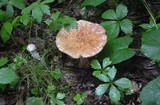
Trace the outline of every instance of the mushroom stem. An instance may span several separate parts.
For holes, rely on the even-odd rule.
[[[30,52],[31,56],[35,59],[39,60],[43,60],[42,59],[37,51],[32,51],[34,52]]]

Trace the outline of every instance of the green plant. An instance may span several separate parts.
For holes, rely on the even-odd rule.
[[[99,58],[103,58],[108,57],[111,59],[112,63],[112,64],[116,64],[126,60],[130,58],[135,55],[135,51],[131,48],[128,48],[128,47],[133,40],[131,37],[127,36],[123,37],[121,37],[111,40],[108,41],[104,48],[99,55]]]
[[[61,100],[65,98],[65,93],[59,93],[61,92],[56,93],[56,86],[52,85],[50,86],[48,86],[47,91],[47,93],[50,99],[49,102],[50,100],[51,105],[65,105],[63,101]]]
[[[55,13],[51,14],[51,18],[46,20],[45,23],[49,26],[49,30],[52,31],[56,32],[56,31],[61,29],[63,27],[68,30],[70,30],[72,28],[77,28],[78,24],[77,25],[76,19],[68,16],[65,16],[58,11]]]
[[[140,25],[139,26],[146,30],[148,30],[160,28],[160,22],[159,24],[155,24],[152,18],[148,19],[150,20],[149,23],[144,23]]]
[[[22,58],[22,56],[21,55],[17,55],[15,59],[14,57],[14,62],[7,65],[7,67],[3,67],[4,66],[8,63],[8,59],[6,58],[1,58],[0,61],[0,67],[1,67],[3,68],[0,68],[0,85],[4,85],[1,87],[3,87],[8,84],[12,85],[13,87],[15,83],[17,83],[18,76],[17,75],[15,71],[15,70],[19,69],[22,65],[26,63],[26,60]]]
[[[8,40],[9,40],[13,29],[13,25],[10,23],[12,22],[6,21],[2,26],[0,33],[2,39],[5,44]]]
[[[43,14],[51,15],[50,14],[50,7],[47,5],[45,5],[52,2],[55,0],[45,0],[41,2],[40,1],[34,2],[30,5],[22,10],[22,17],[27,18],[31,16],[39,23],[41,23]]]
[[[78,93],[73,97],[73,100],[78,104],[76,105],[81,105],[87,97],[88,95],[88,93],[87,92],[83,92],[82,95]]]
[[[107,32],[108,40],[109,40],[113,39],[117,37],[120,31],[120,29],[126,34],[132,35],[130,34],[132,34],[133,26],[132,21],[128,19],[124,19],[127,15],[128,11],[127,7],[124,5],[121,4],[117,6],[115,11],[112,9],[107,10],[103,13],[101,17],[105,19],[107,19],[107,21],[101,23],[101,25],[105,28]]]
[[[160,39],[159,41],[160,37],[160,34],[159,36],[160,30],[160,29],[150,29],[150,30],[143,33],[142,36],[142,44],[141,49],[140,49],[143,54],[153,60],[159,62],[160,60],[160,52],[159,54],[160,50],[159,46],[160,44]]]
[[[28,97],[26,101],[26,105],[44,105],[43,100],[41,98],[35,97]]]
[[[117,38],[116,38],[118,35],[120,31],[120,27],[122,31],[127,34],[132,34],[132,21],[128,19],[124,19],[127,15],[128,12],[127,7],[121,4],[117,6],[116,11],[115,11],[112,9],[106,11],[102,14],[102,18],[107,19],[109,20],[101,23],[101,24],[105,29],[107,33],[107,37],[108,41],[101,53],[99,54],[99,58],[103,58],[108,57],[110,58],[113,64],[116,64],[126,60],[130,58],[135,55],[135,51],[131,48],[128,48],[128,47],[133,40],[132,38],[128,36]]]
[[[24,8],[25,8],[24,5],[24,0],[1,0],[0,3],[0,8],[2,8],[2,6],[6,6],[6,13],[10,16],[12,17],[14,15],[14,11],[13,6],[21,10]]]
[[[155,79],[149,82],[142,90],[140,94],[140,98],[142,102],[142,105],[160,105],[160,96],[159,98],[160,94],[160,76]]]
[[[95,69],[92,75],[97,78],[101,81],[105,83],[101,84],[96,88],[95,93],[97,95],[103,95],[108,89],[109,91],[109,97],[113,103],[117,105],[120,100],[122,92],[123,93],[127,93],[129,89],[129,87],[133,86],[132,85],[132,82],[127,78],[121,78],[117,80],[115,80],[115,75],[116,77],[117,70],[114,66],[110,67],[108,66],[112,63],[109,58],[105,58],[104,60],[103,58],[102,67],[98,60],[94,60],[91,62],[91,66],[94,70]]]

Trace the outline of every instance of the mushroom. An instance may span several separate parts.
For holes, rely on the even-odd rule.
[[[107,41],[107,39],[106,32],[104,28],[98,24],[83,20],[81,20],[77,21],[78,25],[78,29],[70,29],[70,31],[68,31],[64,28],[61,29],[58,33],[56,37],[56,44],[58,48],[61,52],[63,52],[67,54],[73,58],[77,59],[80,58],[84,58],[91,57],[99,53],[103,48]]]
[[[35,45],[33,44],[29,44],[27,47],[27,51],[29,52],[34,59],[41,60],[41,58],[38,52],[37,53],[37,49]]]

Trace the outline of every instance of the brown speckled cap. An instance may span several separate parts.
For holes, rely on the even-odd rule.
[[[67,54],[73,58],[80,58],[80,57],[84,58],[93,56],[99,53],[103,48],[107,41],[107,38],[106,33],[104,28],[98,24],[83,20],[81,20],[77,21],[78,25],[78,29],[70,29],[70,31],[68,31],[63,28],[59,31],[56,37],[56,44],[58,48],[61,52],[63,52]]]

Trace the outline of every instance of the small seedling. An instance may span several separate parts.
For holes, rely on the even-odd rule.
[[[120,100],[121,96],[121,93],[123,93],[127,92],[128,88],[132,86],[132,82],[129,79],[125,78],[121,78],[117,80],[115,80],[115,75],[116,77],[117,70],[114,66],[110,67],[111,63],[112,63],[109,58],[105,58],[102,63],[102,67],[98,60],[93,60],[91,63],[92,68],[96,70],[93,72],[93,76],[94,76],[104,83],[99,85],[96,89],[95,92],[96,95],[103,95],[108,89],[109,95],[109,97],[113,103],[117,105]]]
[[[73,97],[73,100],[78,104],[76,105],[81,105],[87,97],[88,95],[88,93],[87,92],[83,92],[82,95],[78,93]]]

